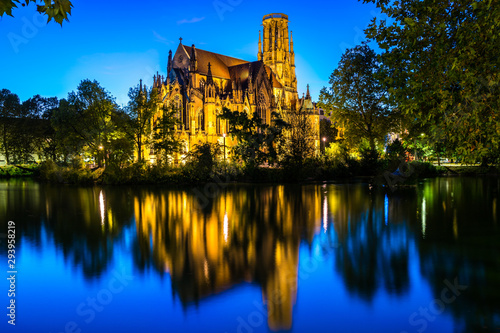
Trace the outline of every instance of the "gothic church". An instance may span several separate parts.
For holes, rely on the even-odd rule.
[[[182,37],[174,56],[170,50],[166,77],[158,75],[154,76],[154,83],[165,103],[174,105],[179,112],[178,116],[182,125],[177,129],[181,138],[186,144],[186,151],[190,150],[192,146],[201,142],[220,143],[230,147],[236,144],[236,140],[226,136],[228,129],[227,121],[219,118],[222,108],[226,107],[233,111],[246,112],[250,114],[258,113],[264,122],[270,124],[272,112],[276,111],[284,115],[291,110],[305,109],[312,119],[316,140],[316,148],[319,149],[319,113],[312,102],[308,86],[306,95],[301,98],[298,97],[293,37],[288,28],[288,15],[277,13],[263,16],[263,35],[259,30],[259,36],[257,61],[251,62],[199,49],[194,46],[182,45]],[[150,154],[151,161],[155,161],[155,156]]]

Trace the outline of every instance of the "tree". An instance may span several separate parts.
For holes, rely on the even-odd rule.
[[[174,105],[165,105],[161,104],[159,113],[162,115],[156,121],[153,127],[154,132],[153,137],[153,146],[157,157],[157,161],[161,163],[163,160],[168,162],[172,155],[182,151],[183,143],[176,134],[176,128],[181,124],[177,116],[178,112]]]
[[[361,139],[366,139],[372,152],[376,152],[376,141],[383,139],[390,129],[391,123],[391,108],[388,103],[387,92],[381,81],[384,71],[382,65],[378,62],[376,53],[365,43],[347,50],[342,56],[337,68],[330,77],[331,87],[322,89],[320,95],[320,106],[332,110],[331,120],[343,127],[345,139],[352,145],[358,145]]]
[[[33,154],[37,154],[39,158],[55,158],[55,144],[54,140],[55,132],[51,126],[49,118],[53,110],[57,108],[59,103],[57,97],[46,98],[39,95],[35,95],[22,103],[20,108],[19,117],[15,152],[16,160],[20,162],[28,162],[33,160]]]
[[[339,131],[332,123],[329,119],[321,119],[320,122],[320,138],[322,141],[324,137],[326,139],[325,142],[326,145],[333,142],[337,141],[337,138]]]
[[[213,174],[214,169],[217,161],[222,153],[221,145],[217,143],[199,143],[192,148],[186,155],[186,167],[189,173],[191,179],[196,178],[199,180],[208,180]]]
[[[418,122],[422,126],[428,126],[430,139],[435,142],[446,140],[453,153],[467,162],[484,161],[491,156],[492,151],[498,151],[500,140],[500,123],[498,114],[500,97],[500,59],[497,54],[500,47],[500,7],[497,1],[475,1],[465,0],[451,1],[409,0],[404,2],[383,0],[363,0],[376,4],[391,22],[373,20],[366,32],[368,37],[378,42],[380,48],[385,51],[382,55],[383,62],[395,70],[392,75],[388,76],[385,83],[399,108],[410,122]]]
[[[232,154],[235,159],[245,164],[249,167],[256,167],[264,163],[273,164],[277,157],[276,144],[283,134],[283,130],[288,125],[282,119],[278,113],[274,112],[271,113],[271,126],[264,123],[256,111],[251,117],[245,112],[232,111],[227,108],[223,108],[221,118],[229,121],[229,134],[233,137],[237,138],[239,144],[232,148]]]
[[[147,90],[146,86],[142,86],[142,80],[139,85],[129,90],[129,101],[126,110],[129,117],[127,132],[134,142],[137,149],[137,157],[139,161],[144,161],[144,151],[143,147],[149,144],[151,140],[152,124],[151,122],[154,114],[161,108],[162,102],[156,88],[151,88]]]
[[[284,131],[284,135],[281,137],[279,146],[280,148],[280,162],[285,165],[290,166],[296,166],[301,167],[306,159],[314,156],[316,150],[315,147],[315,137],[319,134],[315,131],[308,113],[302,107],[301,109],[288,111],[286,115],[286,121],[287,125]]]
[[[54,118],[56,127],[69,135],[72,145],[79,146],[90,156],[95,158],[99,165],[102,166],[104,158],[109,152],[112,140],[120,139],[123,134],[117,131],[113,117],[117,116],[119,109],[113,98],[97,81],[83,80],[78,86],[76,91],[69,93],[67,101],[62,100]]]
[[[6,159],[6,165],[12,162],[11,158],[15,147],[14,141],[16,133],[15,118],[18,114],[20,109],[20,101],[18,96],[6,89],[2,89],[0,92],[0,119],[1,117],[0,126],[0,148]]]
[[[51,21],[52,19],[61,25],[62,25],[63,20],[69,21],[68,19],[68,15],[71,15],[71,9],[73,6],[70,0],[53,0],[49,1],[45,0],[22,0],[24,1],[16,0],[2,0],[0,3],[0,18],[5,14],[13,17],[12,12],[12,8],[17,8],[17,4],[21,4],[23,7],[27,5],[31,2],[37,4],[37,10],[40,14],[47,15],[48,18],[47,23]]]

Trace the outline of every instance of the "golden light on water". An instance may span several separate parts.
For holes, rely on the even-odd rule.
[[[327,232],[328,222],[328,206],[326,194],[324,198],[323,209],[323,228],[325,233]]]
[[[99,196],[100,216],[101,214],[101,225],[104,225],[105,217],[105,207],[104,196],[102,191],[101,189]]]
[[[224,240],[226,244],[228,240],[228,217],[227,212],[226,210],[224,217],[223,226],[223,228]]]
[[[425,198],[423,198],[422,205],[422,232],[423,238],[425,238],[426,230],[426,202]]]

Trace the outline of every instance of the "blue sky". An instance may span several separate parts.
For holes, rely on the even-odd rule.
[[[23,101],[37,94],[48,97],[54,96],[65,98],[70,91],[75,90],[81,80],[88,78],[100,82],[117,100],[118,104],[126,104],[128,100],[127,94],[130,87],[137,85],[142,78],[149,86],[156,71],[165,74],[169,49],[175,52],[181,36],[185,45],[195,44],[197,48],[252,61],[257,60],[258,35],[264,15],[277,12],[288,14],[289,24],[294,36],[299,94],[305,92],[307,83],[311,85],[312,99],[317,100],[321,88],[328,84],[328,77],[337,65],[344,50],[361,42],[364,37],[363,31],[378,12],[374,6],[353,0],[333,1],[300,1],[220,0],[160,1],[146,0],[130,2],[114,1],[74,0],[73,13],[69,22],[64,22],[62,28],[56,23],[45,24],[44,18],[37,14],[34,5],[13,10],[14,18],[5,16],[0,21],[0,89],[5,88],[19,95]]]

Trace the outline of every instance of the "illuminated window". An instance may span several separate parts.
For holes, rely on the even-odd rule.
[[[267,110],[265,97],[264,97],[263,93],[260,93],[258,102],[257,109],[258,114],[262,120],[262,123],[266,123],[267,119],[266,118]]]
[[[216,113],[216,134],[222,134],[222,125],[223,125],[222,121],[223,121],[220,117],[220,111],[219,109]]]
[[[201,131],[203,131],[205,130],[204,119],[204,111],[202,110],[201,109],[198,113],[197,125],[197,129]]]

